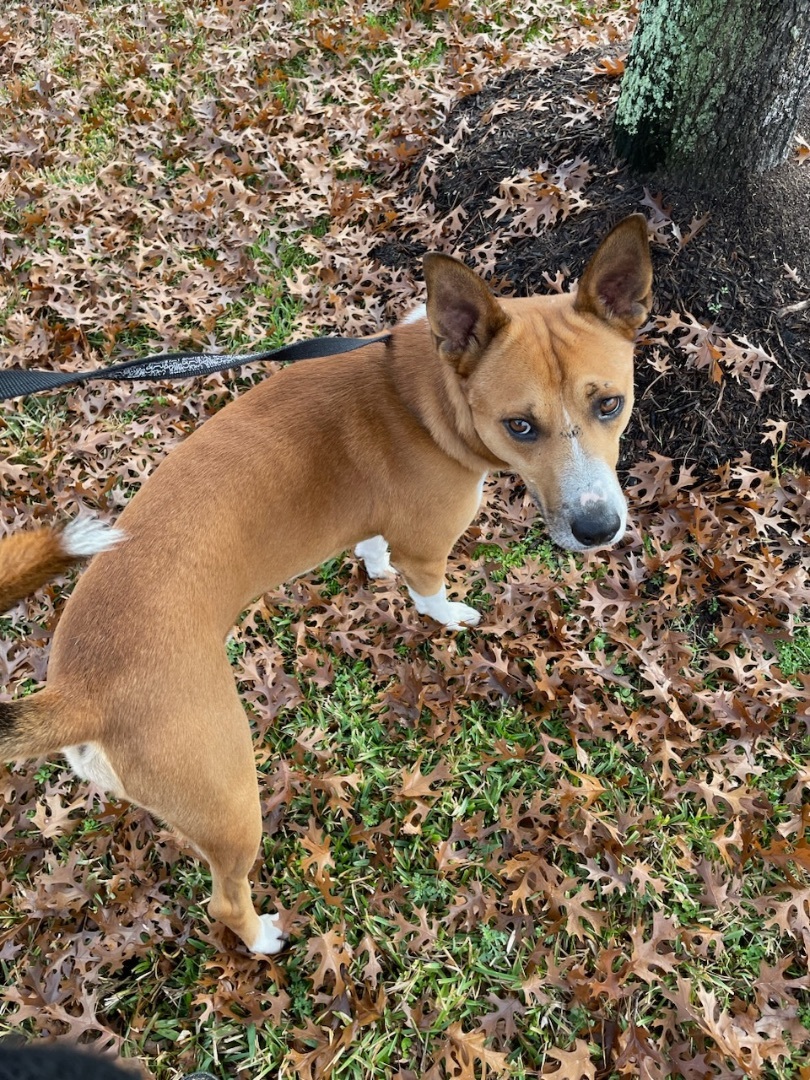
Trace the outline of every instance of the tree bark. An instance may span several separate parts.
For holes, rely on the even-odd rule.
[[[639,173],[660,170],[694,181],[714,183],[744,173],[758,173],[784,162],[790,152],[799,118],[810,88],[810,0],[644,0],[629,56],[614,123],[615,152]]]

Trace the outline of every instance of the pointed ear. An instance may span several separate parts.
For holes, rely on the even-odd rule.
[[[461,376],[468,376],[495,335],[508,322],[508,317],[482,280],[459,260],[442,254],[432,253],[424,257],[424,272],[427,288],[427,318],[440,355],[453,365]]]
[[[639,213],[626,218],[615,226],[602,242],[581,277],[575,302],[575,310],[592,313],[631,339],[635,330],[646,320],[651,304],[652,268],[650,257],[646,218]]]

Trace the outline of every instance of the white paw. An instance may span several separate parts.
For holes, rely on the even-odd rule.
[[[287,938],[280,928],[279,923],[279,916],[275,914],[265,914],[259,916],[261,927],[258,938],[250,947],[255,954],[273,955],[279,952],[285,945]]]
[[[441,620],[447,629],[458,630],[464,629],[465,627],[478,625],[481,615],[475,608],[460,602],[447,602],[448,611],[446,616]]]
[[[382,536],[378,535],[357,544],[354,551],[356,557],[363,560],[368,576],[373,579],[391,577],[396,572],[390,562],[390,553],[386,541]]]
[[[481,617],[477,610],[463,603],[448,601],[446,597],[446,587],[442,586],[438,592],[432,595],[424,596],[409,588],[410,594],[419,613],[430,617],[441,623],[448,629],[460,630],[467,626],[477,625]]]

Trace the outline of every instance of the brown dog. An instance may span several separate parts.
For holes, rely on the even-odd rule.
[[[445,598],[444,574],[449,551],[477,513],[485,474],[492,469],[517,471],[540,507],[554,541],[574,551],[614,543],[624,534],[627,507],[615,474],[619,440],[631,411],[633,337],[648,313],[652,277],[645,218],[635,214],[612,229],[587,267],[577,293],[497,301],[478,277],[454,258],[436,254],[426,257],[427,304],[395,327],[387,344],[372,343],[349,356],[308,361],[271,376],[210,419],[168,457],[120,516],[125,542],[95,557],[68,603],[53,640],[47,688],[36,694],[0,706],[0,755],[12,759],[62,751],[78,774],[151,811],[187,837],[210,864],[214,886],[210,910],[258,953],[274,953],[283,944],[276,917],[255,913],[248,878],[259,848],[262,824],[251,737],[222,643],[240,613],[257,595],[354,545],[373,577],[390,572],[390,561],[404,577],[418,610],[453,628],[478,622],[476,610]],[[64,532],[23,533],[0,544],[0,594],[8,604],[74,559],[105,545],[96,528],[76,523]]]

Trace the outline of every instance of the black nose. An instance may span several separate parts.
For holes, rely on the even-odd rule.
[[[611,542],[616,535],[622,521],[618,514],[606,510],[573,518],[571,522],[571,530],[576,540],[587,547],[596,547]]]

